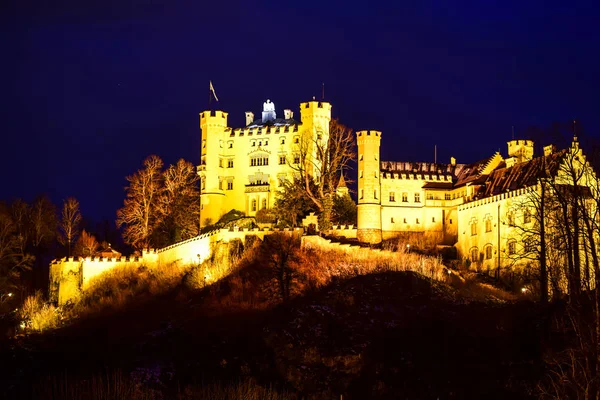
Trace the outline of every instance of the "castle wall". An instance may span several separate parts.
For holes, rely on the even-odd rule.
[[[93,279],[114,268],[146,266],[148,268],[153,268],[162,265],[176,268],[199,264],[210,257],[215,243],[221,242],[226,243],[238,239],[245,242],[247,236],[251,235],[263,240],[265,236],[276,232],[303,234],[302,228],[288,229],[236,229],[229,230],[227,229],[215,230],[158,250],[143,251],[142,257],[99,258],[65,258],[53,261],[50,266],[50,286],[49,290],[50,300],[62,305],[70,301],[76,301],[80,294],[88,288]]]

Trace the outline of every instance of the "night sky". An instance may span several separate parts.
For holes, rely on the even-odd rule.
[[[273,101],[280,116],[286,107],[298,114],[299,103],[321,95],[321,81],[326,85],[325,99],[333,104],[333,114],[353,129],[375,129],[383,131],[382,160],[432,161],[436,143],[439,162],[447,162],[452,155],[460,162],[474,162],[500,149],[504,156],[513,124],[518,135],[531,125],[548,126],[554,121],[581,120],[589,135],[600,134],[599,96],[600,92],[600,44],[599,9],[563,1],[395,1],[385,4],[377,2],[273,1],[256,4],[244,1],[79,1],[61,2],[14,1],[17,5],[0,8],[2,140],[0,144],[0,199],[9,200],[17,196],[28,200],[45,191],[57,205],[67,195],[79,198],[84,216],[113,219],[124,198],[125,176],[139,169],[145,156],[157,154],[170,164],[182,157],[197,164],[199,160],[199,112],[207,108],[209,79],[213,81],[222,109],[230,113],[230,126],[239,127],[244,123],[244,110],[259,113],[267,97]]]

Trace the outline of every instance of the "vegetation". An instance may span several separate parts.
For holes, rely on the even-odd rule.
[[[81,215],[78,200],[72,197],[70,197],[63,201],[61,219],[59,223],[60,233],[58,237],[60,243],[67,247],[68,251],[67,253],[70,258],[71,255],[71,248],[74,244],[79,234],[79,230],[81,221]]]
[[[144,160],[144,167],[125,179],[130,183],[126,188],[126,198],[124,202],[124,206],[117,211],[117,226],[124,227],[123,234],[124,241],[138,250],[151,247],[163,247],[198,235],[200,231],[199,224],[199,196],[198,179],[193,165],[182,159],[175,164],[163,171],[163,162],[157,155],[152,155]]]
[[[290,167],[296,171],[298,178],[291,182],[298,191],[302,191],[319,211],[320,229],[326,231],[331,229],[334,200],[338,182],[343,171],[349,168],[352,161],[356,158],[355,145],[355,140],[351,129],[340,123],[336,118],[330,121],[328,138],[322,138],[321,133],[309,138],[303,137],[300,141],[298,151],[300,159],[298,164],[290,164]]]

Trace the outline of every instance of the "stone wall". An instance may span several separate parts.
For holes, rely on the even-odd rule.
[[[71,257],[52,261],[50,268],[50,274],[49,297],[51,301],[62,305],[69,301],[76,301],[82,291],[86,290],[91,279],[107,271],[120,267],[135,267],[144,266],[151,268],[158,266],[165,266],[182,267],[199,264],[211,256],[213,245],[218,242],[227,243],[233,240],[238,239],[245,243],[246,237],[251,235],[263,240],[265,236],[276,232],[303,233],[302,228],[280,230],[267,228],[243,229],[234,228],[230,230],[226,229],[214,230],[196,237],[156,250],[143,251],[141,256],[137,257],[104,258],[98,257],[77,258]]]

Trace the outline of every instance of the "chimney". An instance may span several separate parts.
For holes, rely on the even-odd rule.
[[[287,121],[287,119],[292,119],[293,117],[293,112],[289,109],[285,109],[284,112],[284,117]]]
[[[544,156],[548,156],[556,152],[556,146],[552,144],[549,145],[545,146],[544,147]]]
[[[249,111],[247,111],[246,113],[245,111],[246,122],[246,126],[251,125],[254,120],[254,113]]]
[[[450,160],[450,164],[453,166],[457,165],[456,164],[456,159],[455,157],[451,157]]]

